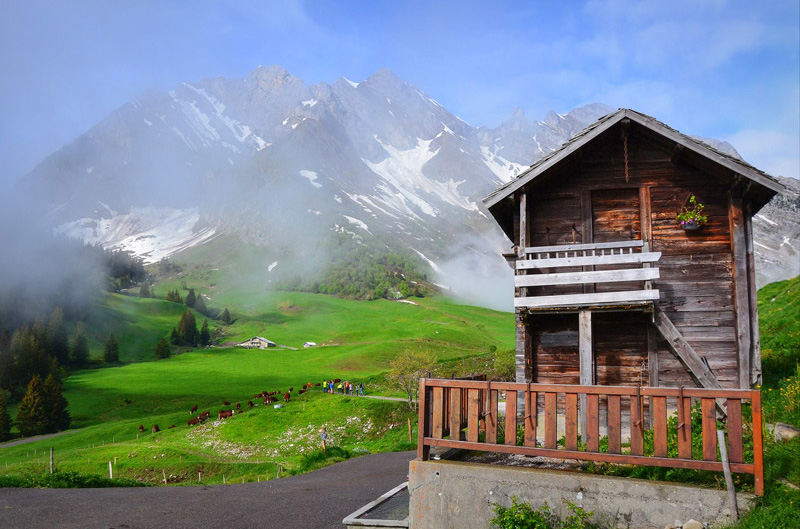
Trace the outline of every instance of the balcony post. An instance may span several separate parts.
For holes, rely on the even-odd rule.
[[[580,385],[594,385],[594,380],[593,352],[592,341],[592,330],[591,311],[587,310],[582,310],[578,312],[579,320],[579,347]],[[580,417],[581,427],[581,434],[585,439],[586,433],[586,395],[582,394],[580,399],[581,401],[581,413]]]

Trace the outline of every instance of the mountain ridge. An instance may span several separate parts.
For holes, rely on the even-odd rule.
[[[254,68],[244,79],[212,78],[180,85],[168,93],[151,91],[112,112],[103,121],[40,163],[18,186],[39,198],[35,206],[60,233],[116,248],[134,251],[151,261],[174,254],[189,244],[199,244],[220,233],[232,233],[252,243],[275,248],[275,254],[308,260],[332,232],[348,234],[358,244],[376,244],[413,251],[461,288],[474,281],[468,270],[482,270],[492,285],[476,288],[511,291],[511,275],[499,255],[510,244],[487,216],[480,199],[614,108],[597,103],[585,105],[562,115],[550,110],[541,120],[529,120],[521,109],[513,109],[508,119],[495,128],[470,126],[423,92],[384,68],[358,83],[340,77],[332,84],[307,85],[278,65]],[[166,229],[157,229],[149,215],[181,219],[182,238],[158,241]],[[774,241],[760,249],[765,253],[786,247]],[[731,146],[718,141],[711,146],[736,154]],[[196,225],[187,230],[184,222],[197,216]],[[789,247],[796,247],[796,236],[790,236]]]

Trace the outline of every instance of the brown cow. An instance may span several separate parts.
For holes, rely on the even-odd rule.
[[[189,419],[187,422],[187,425],[190,426],[196,425],[200,424],[200,416]]]
[[[291,393],[288,392],[284,393],[283,398],[285,402],[289,402],[290,400],[290,394]]]
[[[218,419],[220,420],[226,418],[232,417],[234,415],[234,411],[232,409],[230,410],[220,410],[218,414]]]
[[[298,390],[298,395],[301,395],[305,393],[307,391],[304,389],[300,389],[302,390]]]
[[[229,406],[230,404],[230,402],[224,400],[222,404],[225,406]]]
[[[290,393],[294,390],[293,386],[292,388],[291,386],[288,391]]]
[[[237,402],[235,406],[236,410],[240,410],[241,408],[241,406],[239,402]]]
[[[174,428],[175,428],[175,425],[173,424],[168,427],[169,429]]]
[[[248,404],[247,402],[249,408],[255,407],[254,406],[254,405],[252,401],[250,400],[248,400]]]
[[[144,432],[145,430],[144,426],[140,424],[138,428],[139,432]]]
[[[197,411],[198,407],[197,405],[194,405],[191,407],[190,414],[194,414]]]
[[[210,410],[209,410],[202,412],[198,417],[200,420],[200,422],[203,422],[210,418]]]
[[[154,424],[152,428],[152,433],[156,433],[160,431],[160,429],[158,425],[156,424]]]

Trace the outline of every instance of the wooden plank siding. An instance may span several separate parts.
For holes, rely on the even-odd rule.
[[[580,163],[554,167],[541,188],[532,187],[527,198],[527,216],[530,245],[537,246],[637,239],[649,241],[649,251],[662,253],[657,265],[661,276],[652,283],[660,294],[659,305],[693,349],[707,361],[712,373],[723,387],[737,388],[750,373],[739,373],[740,357],[737,333],[752,335],[739,321],[749,313],[742,307],[746,298],[736,294],[730,220],[730,183],[681,161],[672,162],[672,150],[633,129],[628,141],[628,177],[626,181],[624,155],[619,134],[608,133],[581,147]],[[685,366],[658,333],[649,343],[653,349],[648,363],[648,319],[635,311],[615,316],[593,313],[593,326],[597,384],[648,385],[651,371],[658,374],[657,384],[670,387],[697,385]],[[528,350],[526,382],[575,384],[579,382],[577,315],[528,314]],[[710,221],[700,231],[684,231],[675,217],[692,193],[703,203]],[[610,287],[600,283],[583,290],[580,285],[539,285],[527,287],[531,295],[601,292]],[[588,271],[582,266],[557,271],[562,272]],[[592,267],[596,271],[619,267]],[[748,280],[745,272],[739,281]],[[612,283],[614,290],[622,283]],[[737,300],[740,306],[737,320]]]

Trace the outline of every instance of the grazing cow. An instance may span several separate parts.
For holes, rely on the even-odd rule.
[[[267,404],[269,404],[270,400],[271,397],[267,396],[264,396],[263,399],[263,403],[266,407]]]
[[[341,379],[339,378],[337,378],[333,380],[334,384],[337,384],[341,382]]]
[[[241,406],[239,402],[237,402],[235,406],[236,410],[240,410],[241,408]]]
[[[156,433],[160,431],[160,429],[158,425],[156,424],[154,424],[152,428],[152,433]]]
[[[145,430],[144,426],[140,424],[138,428],[139,432],[144,432]]]
[[[175,425],[173,424],[169,426],[169,429],[174,428],[175,428]]]
[[[289,402],[290,400],[290,394],[291,393],[288,392],[284,393],[283,398],[285,402]]]
[[[197,411],[198,407],[197,405],[194,405],[191,407],[190,414],[194,414]]]
[[[223,404],[225,406],[229,406],[230,404],[231,403],[227,401],[223,401],[222,405]]]
[[[320,387],[321,385],[321,383],[317,383],[313,385],[316,387]]]
[[[258,399],[263,397],[263,394],[254,394],[253,397],[253,399]]]
[[[200,423],[200,417],[198,416],[199,417],[195,417],[188,420],[187,423],[188,426],[199,425]]]
[[[232,417],[234,415],[234,411],[232,409],[230,410],[220,410],[218,414],[218,419],[220,420],[226,418]]]
[[[210,410],[209,410],[202,412],[198,417],[200,421],[200,422],[204,422],[208,419],[210,418]]]
[[[300,389],[302,390],[298,390],[298,395],[301,395],[305,393],[307,391],[304,389]]]
[[[290,393],[294,390],[293,386],[292,388],[291,386],[288,391]]]
[[[248,404],[247,402],[249,408],[252,408],[254,405],[252,401],[250,400],[248,400]]]

